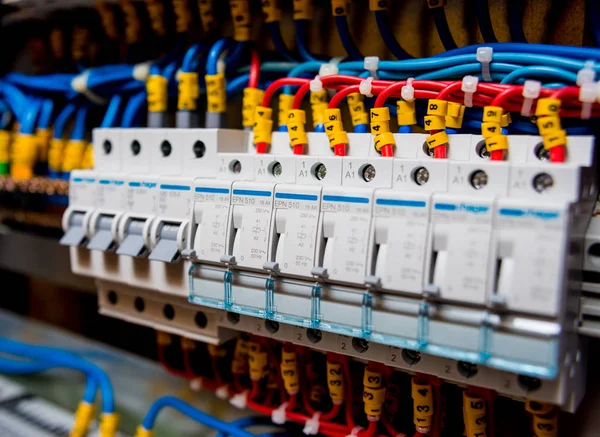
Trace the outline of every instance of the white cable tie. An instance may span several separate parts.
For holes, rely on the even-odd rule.
[[[373,78],[377,79],[378,78],[377,73],[377,71],[379,67],[379,57],[375,56],[369,56],[364,58],[364,69],[370,72],[370,76]]]
[[[303,433],[306,435],[316,435],[319,433],[320,421],[319,421],[321,413],[320,412],[316,412],[311,418],[306,421],[303,429]]]
[[[461,89],[464,93],[464,106],[471,108],[473,105],[473,96],[477,89],[478,84],[479,80],[478,77],[474,76],[467,75],[462,79]]]
[[[230,404],[239,409],[245,409],[247,405],[247,402],[248,392],[246,391],[242,392],[235,395],[229,400]]]
[[[288,402],[283,402],[279,407],[272,411],[271,416],[271,421],[275,424],[280,425],[284,425],[286,422],[286,410],[288,406]]]
[[[585,120],[589,120],[592,115],[592,106],[596,99],[596,82],[588,82],[581,85],[579,95],[579,99],[582,103],[581,115],[581,119]]]
[[[195,378],[190,381],[190,389],[195,392],[198,392],[202,390],[203,388],[203,386],[201,378]]]
[[[225,385],[221,385],[223,386],[218,387],[215,392],[217,398],[223,400],[229,399],[229,396],[230,398],[228,387]]]
[[[337,66],[340,62],[342,62],[347,58],[344,56],[337,56],[339,57],[334,57],[330,60],[329,64]]]
[[[522,94],[524,98],[521,110],[521,115],[528,118],[531,114],[531,110],[533,105],[533,101],[539,98],[541,90],[542,84],[540,81],[532,80],[526,80],[523,87]]]
[[[493,47],[478,47],[476,54],[476,60],[481,63],[481,69],[483,80],[487,82],[491,82],[492,80],[490,68],[490,63],[492,62],[493,52]]]
[[[406,81],[406,85],[404,85],[401,89],[401,98],[406,101],[411,102],[415,100],[415,90],[413,86],[414,78],[408,78]]]
[[[353,427],[350,433],[345,437],[357,437],[360,431],[362,431],[364,428],[360,426],[356,426],[354,427]]]
[[[318,75],[321,77],[325,77],[333,75],[337,75],[339,73],[339,69],[337,65],[338,64],[326,63],[325,64],[321,64]]]
[[[72,89],[78,93],[83,95],[96,104],[103,105],[107,103],[107,101],[101,97],[92,92],[88,87],[88,82],[91,71],[87,69],[72,79],[71,84]]]
[[[595,78],[594,61],[588,61],[584,62],[584,68],[578,71],[577,75],[576,84],[581,87],[584,83],[594,82]]]
[[[316,75],[314,79],[310,81],[309,86],[310,84],[310,91],[313,92],[321,92],[323,89],[323,84],[321,80],[319,75]]]
[[[363,95],[367,97],[373,97],[372,92],[372,83],[374,79],[370,76],[369,78],[362,80],[359,85],[359,92]]]
[[[151,62],[142,62],[144,63],[139,63],[134,66],[133,69],[132,75],[133,79],[137,80],[138,81],[145,82],[149,76],[150,70],[150,68],[152,64]]]

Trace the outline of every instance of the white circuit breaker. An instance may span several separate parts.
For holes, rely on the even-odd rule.
[[[542,378],[556,378],[562,358],[572,352],[563,335],[571,293],[568,280],[573,258],[570,244],[583,234],[593,195],[592,137],[569,138],[568,162],[560,165],[541,161],[539,137],[510,135],[508,161],[492,163],[483,151],[481,136],[451,135],[447,160],[433,159],[424,145],[425,134],[398,134],[395,158],[382,158],[373,150],[371,134],[351,134],[347,157],[333,156],[325,134],[310,133],[306,156],[293,156],[286,133],[274,133],[270,154],[256,157],[247,132],[220,130],[98,130],[95,134],[95,145],[111,141],[118,155],[98,157],[95,172],[72,172],[71,204],[64,217],[65,241],[79,247],[72,250],[72,270],[135,287],[186,296],[194,303],[285,323],[359,337],[369,341],[417,349],[445,359],[452,358]],[[80,262],[88,244],[93,262],[83,269]],[[110,255],[119,261],[111,271]]]

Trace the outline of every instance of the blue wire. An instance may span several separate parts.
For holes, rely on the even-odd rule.
[[[284,42],[282,36],[279,22],[275,21],[267,24],[270,35],[276,51],[279,54],[288,61],[292,62],[296,62],[296,58],[292,54],[287,47]]]
[[[296,43],[299,53],[301,57],[304,61],[310,61],[315,62],[319,60],[312,56],[306,45],[308,26],[309,20],[301,19],[303,20],[295,20],[296,39]]]
[[[182,72],[192,72],[196,70],[195,64],[200,56],[202,51],[204,50],[204,45],[200,44],[194,44],[187,50],[183,59],[181,68]]]
[[[143,420],[142,425],[144,429],[149,431],[153,429],[158,415],[163,408],[168,407],[172,408],[206,426],[234,437],[255,437],[254,435],[241,429],[234,425],[223,421],[211,415],[201,411],[195,408],[182,400],[172,396],[165,396],[156,400],[151,406]]]
[[[368,125],[366,124],[358,124],[354,126],[354,132],[357,133],[368,133]]]
[[[489,43],[472,45],[451,50],[436,55],[433,57],[443,58],[465,54],[475,54],[478,47],[492,47],[494,51],[494,59],[497,53],[507,52],[533,54],[542,55],[559,56],[567,58],[575,58],[583,60],[600,60],[600,49],[583,47],[569,46],[562,46],[538,44],[526,43],[510,43]]]
[[[141,111],[146,100],[146,91],[142,91],[130,97],[128,102],[124,110],[121,123],[121,127],[126,128],[130,128],[137,125]]]
[[[41,108],[41,100],[37,99],[30,99],[27,110],[21,122],[20,128],[19,132],[23,134],[30,135],[35,133],[36,126],[36,122],[39,112]]]
[[[248,417],[239,419],[229,423],[229,424],[238,428],[245,428],[249,427],[269,425],[274,425],[270,417],[260,416],[255,417]],[[220,431],[217,435],[217,437],[226,437],[229,435]],[[263,433],[261,436],[265,436]]]
[[[62,139],[64,135],[65,128],[69,120],[76,111],[77,110],[77,106],[74,102],[70,102],[60,111],[54,123],[53,130],[55,140],[56,139]]]
[[[455,77],[461,78],[468,74],[479,73],[481,70],[481,64],[477,63],[475,64],[467,64],[446,68],[416,76],[416,79],[423,80],[440,80]],[[509,73],[520,68],[521,67],[517,65],[492,62],[490,65],[490,71]]]
[[[357,60],[359,59],[363,59],[363,56],[354,41],[351,34],[346,16],[335,16],[335,22],[340,39],[343,46],[350,58]]]
[[[525,2],[521,0],[512,0],[508,2],[508,15],[509,27],[511,38],[514,42],[526,43],[527,39],[524,33],[523,23],[523,19],[525,4]]]
[[[447,51],[456,49],[457,45],[451,33],[445,13],[444,7],[432,8],[431,12],[433,16],[435,25],[440,39],[444,47]]]
[[[210,48],[206,64],[206,71],[208,75],[214,75],[218,73],[218,62],[224,50],[226,50],[229,44],[229,39],[221,39],[214,43],[211,48]]]
[[[486,43],[497,43],[498,40],[494,32],[493,27],[490,16],[489,5],[488,0],[477,0],[475,3],[475,10],[480,31],[483,38]]]
[[[45,99],[42,104],[38,122],[38,128],[42,129],[46,129],[50,126],[53,112],[54,108],[54,103],[52,99]]]
[[[86,123],[89,107],[85,104],[79,107],[76,114],[74,126],[71,135],[70,139],[79,141],[85,139],[86,133]]]
[[[115,94],[111,99],[107,108],[100,127],[103,128],[107,128],[116,127],[119,114],[120,107],[123,99],[121,94]]]
[[[292,78],[300,77],[305,74],[318,72],[321,66],[327,62],[315,60],[313,61],[309,61],[299,64],[295,67],[288,73],[287,77]],[[285,86],[282,91],[286,94],[293,94],[293,87],[289,86]]]
[[[245,74],[234,79],[228,82],[227,81],[226,90],[227,95],[238,93],[248,86],[249,74]]]
[[[519,68],[508,75],[500,82],[503,84],[510,84],[521,78],[531,77],[563,80],[568,83],[575,83],[577,78],[577,74],[553,67],[533,66]]]
[[[59,349],[36,346],[18,342],[4,338],[0,338],[0,352],[23,357],[51,362],[57,365],[66,367],[81,371],[90,377],[94,378],[99,385],[102,396],[102,409],[104,413],[114,413],[114,398],[112,386],[107,374],[98,366],[71,353],[66,352]]]
[[[381,35],[384,42],[387,47],[397,59],[403,60],[412,58],[412,56],[406,52],[398,42],[394,35],[394,33],[389,21],[387,11],[375,11],[375,16],[377,25]]]
[[[0,95],[3,95],[4,100],[19,123],[22,123],[22,120],[25,116],[25,112],[23,109],[27,103],[27,98],[23,92],[13,85],[5,81],[0,81]]]
[[[408,133],[412,133],[412,126],[408,126],[404,125],[399,127],[398,133],[404,134]]]
[[[36,361],[23,361],[0,358],[0,373],[15,375],[25,375],[34,374],[60,367],[51,363]],[[94,378],[88,377],[86,381],[85,391],[83,397],[83,401],[90,404],[94,404],[98,386]]]
[[[226,67],[226,72],[233,72],[237,68],[239,63],[243,56],[243,55],[248,47],[248,42],[237,42],[234,47],[232,51],[227,55],[225,59]]]

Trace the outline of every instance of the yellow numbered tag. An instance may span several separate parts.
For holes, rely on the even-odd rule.
[[[501,125],[502,122],[503,108],[495,106],[485,106],[483,112],[483,122],[490,122],[497,123]]]
[[[389,4],[389,0],[369,0],[369,7],[370,11],[382,11],[387,10]]]
[[[549,116],[558,115],[560,110],[561,103],[561,99],[545,98],[540,98],[537,103],[535,115],[539,117],[542,116]]]
[[[536,122],[541,136],[545,136],[550,134],[552,132],[561,130],[561,122],[559,116],[549,116],[545,117],[539,117]]]
[[[371,121],[372,123],[385,121],[389,121],[390,119],[390,113],[389,108],[385,107],[386,108],[372,108],[370,112],[371,114]]]
[[[298,110],[292,109],[288,111],[288,124],[291,123],[306,123],[306,114],[304,110]]]
[[[446,101],[435,99],[430,99],[428,102],[427,111],[427,115],[436,115],[445,117],[447,114],[448,102]]]
[[[433,135],[428,136],[426,139],[427,144],[430,149],[441,146],[449,143],[449,139],[447,134],[444,130]]]
[[[168,99],[167,90],[168,82],[165,77],[158,75],[151,75],[146,82],[148,110],[150,112],[166,112],[168,107]]]
[[[300,145],[303,145],[308,144],[308,138],[306,132],[302,131],[293,132],[288,129],[288,131],[290,139],[290,145],[293,147]]]
[[[501,132],[501,126],[499,123],[491,122],[483,122],[481,126],[482,136],[484,138],[490,138],[494,136],[499,135]]]
[[[567,136],[565,130],[559,130],[561,131],[556,131],[544,137],[543,138],[543,144],[545,149],[548,150],[560,146],[565,146],[567,143]]]
[[[308,20],[312,19],[313,13],[313,9],[312,5],[311,0],[293,0],[293,20]]]
[[[291,110],[293,106],[294,96],[285,94],[280,94],[279,98],[278,117],[278,124],[281,126],[287,125],[288,118],[288,114],[289,110]]]
[[[497,135],[486,139],[486,149],[490,152],[501,150],[508,150],[509,146],[508,141],[508,137],[504,135]]]
[[[234,29],[234,41],[243,42],[250,40],[250,28],[251,18],[248,0],[229,0],[230,8]]]
[[[380,122],[371,122],[371,133],[374,135],[382,134],[383,133],[390,132],[389,123],[389,121],[382,121]]]
[[[393,134],[390,132],[386,132],[381,134],[376,135],[374,139],[374,143],[375,149],[379,152],[381,152],[381,150],[384,146],[389,145],[395,145],[395,140]]]
[[[278,7],[277,0],[263,0],[261,3],[262,10],[265,22],[268,23],[281,21],[281,11]]]
[[[553,437],[557,436],[558,432],[557,423],[557,416],[555,414],[547,416],[533,415],[533,430],[536,437]]]
[[[345,395],[343,374],[342,365],[338,363],[332,363],[328,361],[327,364],[327,381],[329,392],[331,398],[334,403],[341,403],[345,399]]]
[[[207,103],[208,103],[207,110],[214,113],[221,113],[226,111],[226,96],[225,77],[221,72],[214,75],[206,75],[205,78],[206,83]]]
[[[334,109],[327,109],[324,111],[325,123],[327,124],[334,121],[340,121],[341,123],[341,110],[337,108],[332,108]]]
[[[179,84],[178,85],[178,110],[185,111],[195,111],[197,108],[197,103],[200,91],[199,88],[199,80],[198,73],[192,72],[183,72],[178,75]]]
[[[216,28],[216,23],[215,21],[212,0],[198,0],[198,5],[200,18],[202,26],[204,32],[209,32]]]
[[[445,129],[445,117],[436,115],[428,115],[424,117],[424,129],[428,131],[437,130],[441,130]]]
[[[541,415],[546,415],[550,413],[554,410],[554,406],[550,404],[536,401],[530,399],[526,399],[525,404],[525,409],[528,413],[532,414]]]
[[[348,15],[348,1],[346,0],[331,0],[332,8],[332,14],[335,16],[344,16]]]
[[[330,145],[332,148],[336,145],[341,144],[349,144],[349,141],[348,136],[346,132],[342,130],[338,130],[331,133],[328,133],[328,137]]]

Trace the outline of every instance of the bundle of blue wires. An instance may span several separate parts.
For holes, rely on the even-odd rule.
[[[151,406],[143,420],[141,427],[144,431],[151,431],[154,427],[159,413],[166,407],[171,408],[181,413],[206,426],[219,432],[218,437],[257,437],[256,435],[244,430],[244,428],[265,425],[273,425],[269,417],[255,417],[245,418],[232,422],[226,422],[215,417],[196,408],[180,399],[173,396],[165,396],[156,400]],[[261,434],[260,437],[272,437],[273,434]],[[280,433],[275,435],[282,435]]]
[[[64,350],[27,344],[0,337],[0,353],[28,359],[33,361],[21,363],[13,360],[4,359],[0,360],[0,371],[5,368],[7,373],[16,373],[21,370],[24,374],[47,370],[56,367],[64,367],[85,373],[89,381],[86,387],[85,396],[92,404],[95,398],[95,386],[99,387],[102,397],[102,413],[110,414],[114,413],[114,398],[112,385],[108,376],[100,367],[70,352]],[[94,387],[94,396],[92,397],[92,387]]]

